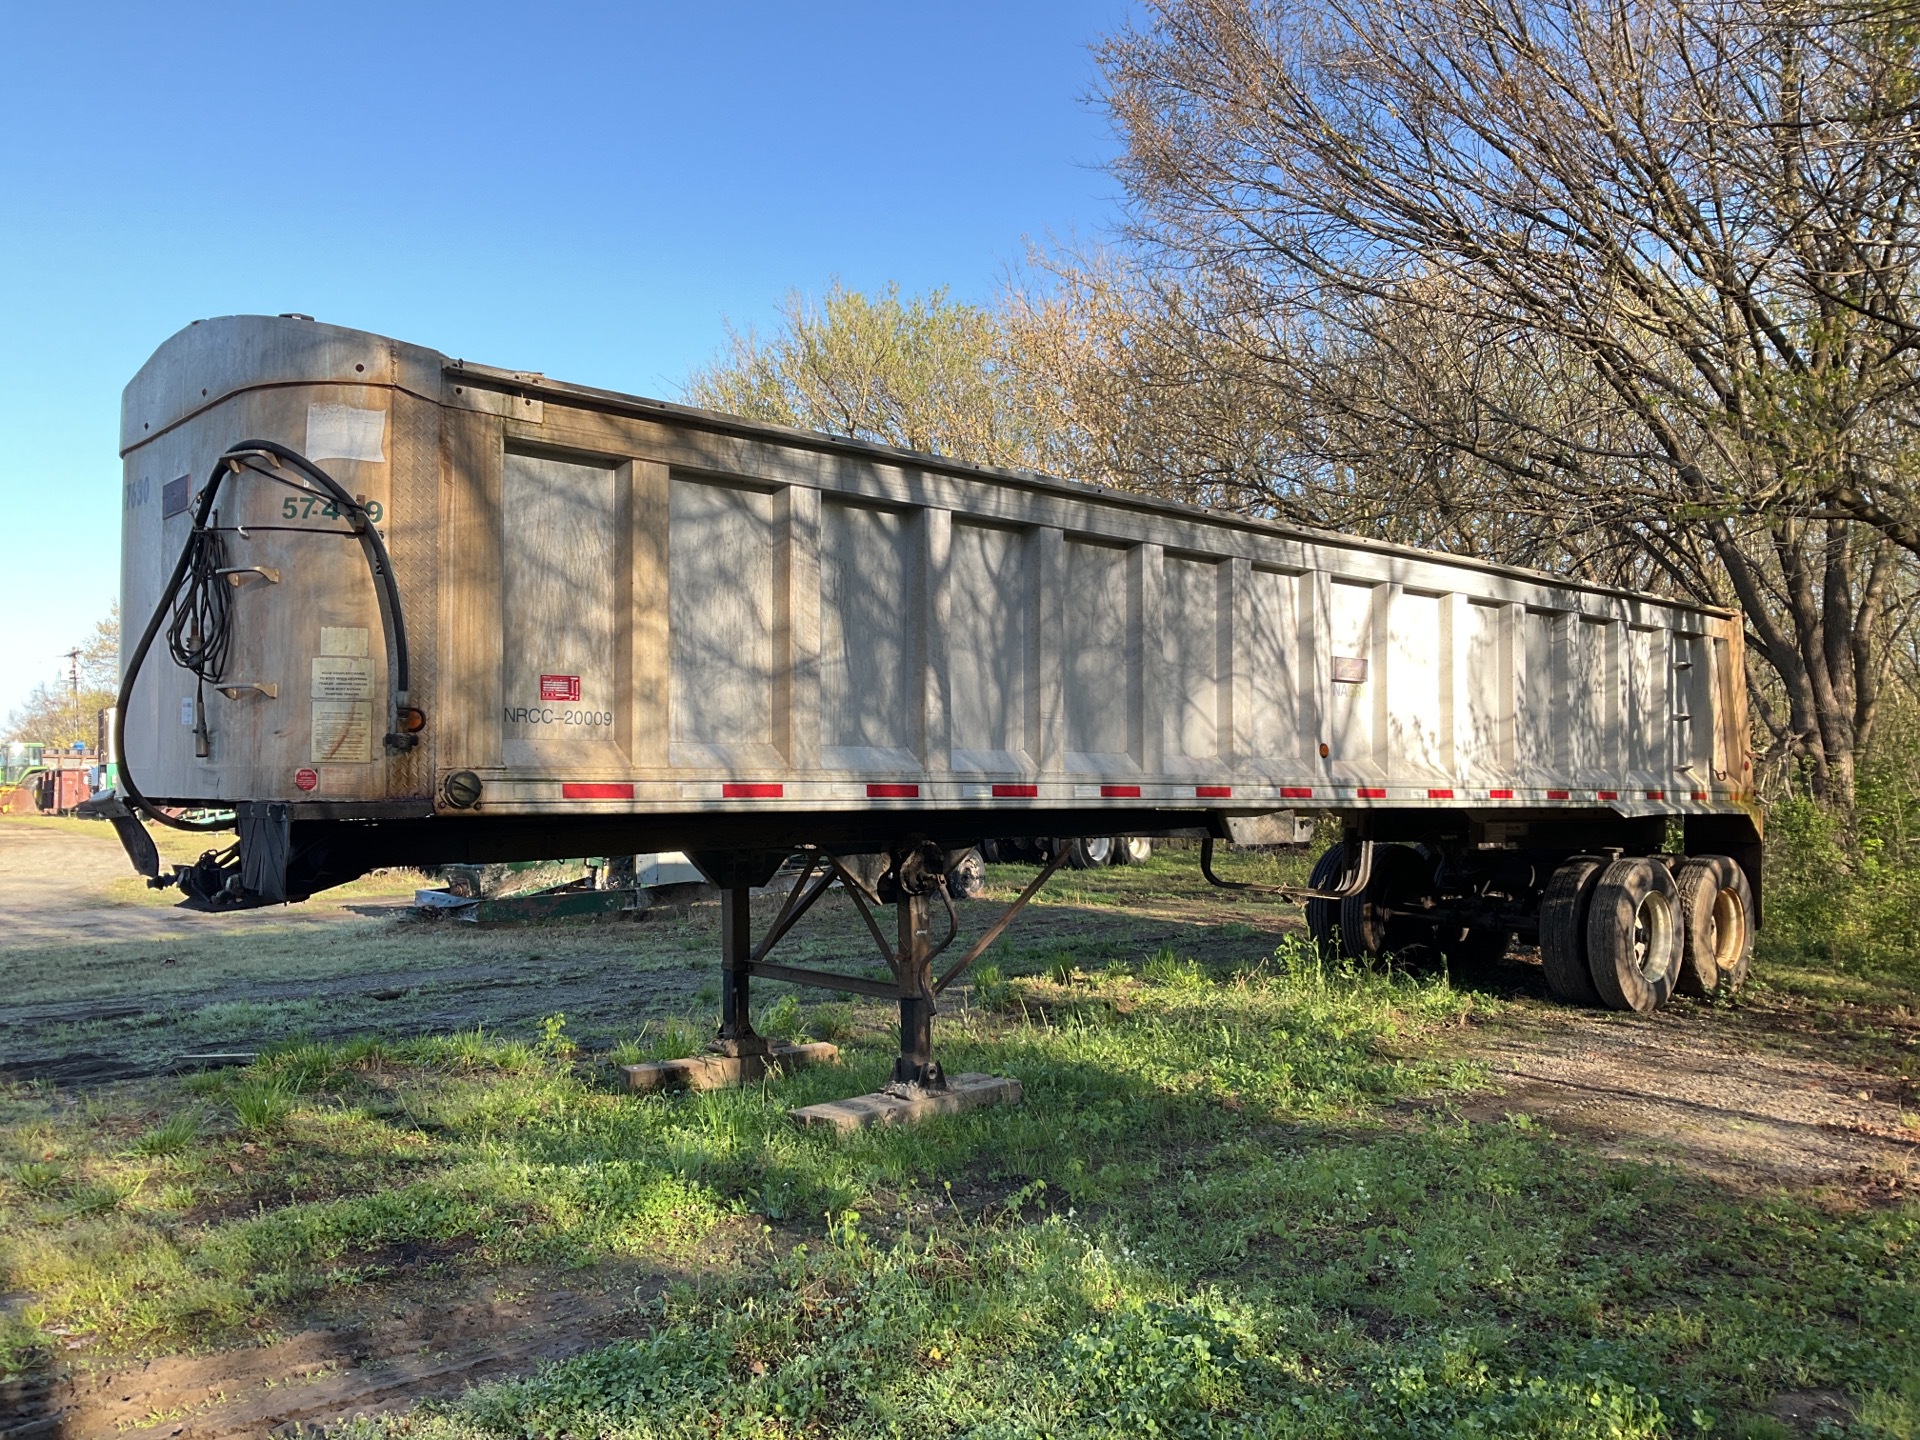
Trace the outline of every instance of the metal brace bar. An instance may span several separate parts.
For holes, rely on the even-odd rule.
[[[868,893],[860,882],[846,870],[837,857],[829,855],[827,859],[846,890],[853,898],[877,946],[889,967],[897,977],[899,970],[898,958],[880,930],[867,905]]]
[[[800,918],[831,882],[832,876],[824,876],[814,892],[796,907],[796,902],[818,863],[817,857],[809,856],[766,936],[753,951],[751,957],[755,961],[761,960]]]
[[[963,973],[1006,929],[1034,895],[1067,860],[1071,847],[1062,846],[1049,862],[1001,916],[951,969],[934,983],[933,991],[936,996]]]
[[[1305,887],[1269,886],[1224,880],[1215,874],[1212,867],[1214,837],[1208,836],[1201,840],[1201,868],[1204,877],[1216,887],[1279,897],[1292,901],[1316,900],[1339,901],[1356,897],[1364,892],[1371,878],[1373,841],[1360,841],[1357,862],[1353,870],[1333,890],[1317,890]]]
[[[755,977],[811,986],[883,999],[897,999],[898,987],[897,982],[876,980],[754,960],[748,967],[748,973]]]

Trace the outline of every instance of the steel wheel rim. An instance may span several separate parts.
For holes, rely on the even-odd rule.
[[[1650,983],[1664,980],[1671,954],[1673,930],[1673,912],[1666,895],[1653,891],[1643,896],[1635,910],[1632,931],[1632,958],[1635,969]]]
[[[1743,902],[1735,891],[1723,887],[1717,893],[1712,910],[1713,950],[1716,965],[1723,970],[1731,970],[1736,964],[1744,944],[1746,923]]]

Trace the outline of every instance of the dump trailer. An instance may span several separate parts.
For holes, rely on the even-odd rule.
[[[1559,994],[1644,1011],[1675,987],[1738,984],[1758,917],[1760,830],[1748,745],[1741,624],[1727,611],[1507,567],[790,429],[484,365],[297,315],[197,321],[162,345],[124,392],[123,613],[132,629],[120,697],[120,829],[137,866],[205,909],[295,901],[373,869],[684,849],[723,892],[726,1036],[744,1037],[750,977],[803,978],[767,952],[829,882],[901,908],[897,944],[872,925],[898,983],[833,976],[836,987],[900,995],[906,1071],[926,1071],[925,1025],[938,993],[980,949],[933,977],[943,857],[988,836],[1197,835],[1212,879],[1214,840],[1295,839],[1303,816],[1338,816],[1338,835],[1298,894],[1316,938],[1354,952],[1483,956],[1537,937]],[[230,811],[234,842],[164,876],[136,819],[183,812]],[[769,936],[748,935],[746,895],[797,853],[805,871]],[[856,881],[835,858],[865,851],[890,856],[879,886]]]

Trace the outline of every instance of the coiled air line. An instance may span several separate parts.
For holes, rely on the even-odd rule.
[[[210,524],[219,490],[229,477],[248,471],[303,492],[323,494],[347,520],[350,530],[300,530],[304,534],[357,536],[377,592],[388,663],[388,723],[384,746],[399,753],[414,748],[424,717],[408,706],[409,662],[403,611],[388,552],[366,509],[331,476],[296,451],[272,441],[252,439],[233,446],[220,456],[200,493],[187,542],[124,671],[115,702],[116,733],[121,737],[117,784],[131,810],[178,830],[204,832],[234,828],[232,820],[188,821],[167,814],[141,794],[128,765],[126,714],[135,682],[171,608],[169,650],[176,663],[196,676],[196,735],[205,755],[204,688],[222,681],[231,638],[224,531],[228,527],[245,536],[246,529]],[[297,473],[310,484],[299,484],[258,463]]]

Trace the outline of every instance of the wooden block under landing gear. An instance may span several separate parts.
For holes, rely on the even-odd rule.
[[[803,1127],[824,1127],[850,1132],[867,1126],[910,1123],[941,1115],[953,1114],[997,1104],[1013,1105],[1022,1102],[1022,1084],[1016,1079],[975,1072],[949,1077],[946,1090],[907,1095],[877,1092],[837,1101],[814,1104],[789,1111],[791,1120]]]
[[[631,1089],[645,1091],[672,1088],[703,1090],[728,1088],[756,1081],[771,1073],[782,1073],[818,1064],[838,1063],[838,1047],[825,1041],[805,1044],[773,1044],[767,1054],[750,1053],[736,1056],[706,1053],[680,1059],[624,1066]]]

